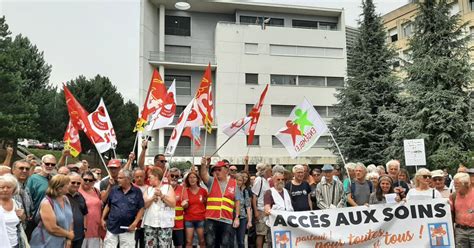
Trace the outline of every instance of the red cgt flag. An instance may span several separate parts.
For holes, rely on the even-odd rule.
[[[95,132],[93,130],[87,118],[89,113],[84,109],[69,90],[66,85],[63,85],[66,102],[70,118],[70,121],[76,130],[83,130],[89,139],[94,145],[104,141],[102,137]]]
[[[145,126],[148,124],[153,113],[161,109],[162,106],[165,102],[167,94],[167,90],[165,85],[157,69],[154,69],[152,77],[142,111],[139,119],[137,120],[136,125],[133,131],[143,131]]]
[[[212,87],[212,80],[211,67],[209,63],[203,76],[199,87],[195,95],[195,100],[192,108],[191,113],[185,125],[191,127],[201,126],[205,126],[208,132],[212,131],[213,115],[213,110]]]
[[[248,116],[252,118],[251,122],[250,123],[247,144],[252,144],[256,128],[257,123],[258,123],[261,110],[266,94],[269,85],[267,83],[267,85],[262,93],[260,97],[259,102],[256,103],[251,110],[251,111]]]
[[[77,157],[80,153],[82,151],[81,146],[79,135],[79,131],[75,128],[70,119],[66,130],[66,131],[64,135],[63,140],[65,143],[65,148],[70,150],[70,152],[73,157]]]

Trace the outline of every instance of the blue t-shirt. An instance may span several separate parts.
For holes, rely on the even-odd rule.
[[[109,207],[109,212],[107,222],[107,230],[114,234],[118,234],[128,232],[128,230],[119,228],[122,226],[130,226],[135,219],[140,209],[144,207],[144,202],[142,193],[140,189],[132,185],[130,189],[127,193],[124,193],[121,187],[115,185],[111,190],[108,199],[107,203]]]

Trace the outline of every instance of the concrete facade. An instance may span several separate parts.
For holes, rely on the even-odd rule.
[[[198,86],[205,67],[209,61],[213,69],[215,128],[208,138],[206,154],[211,155],[216,148],[226,141],[227,137],[219,128],[223,124],[245,117],[249,107],[257,102],[266,84],[270,84],[256,132],[259,141],[258,145],[247,146],[245,135],[236,135],[218,152],[217,157],[229,159],[233,164],[241,164],[243,158],[248,152],[252,163],[263,161],[271,163],[286,164],[304,163],[313,164],[336,163],[336,156],[327,148],[330,143],[329,136],[324,136],[309,150],[296,159],[291,159],[285,149],[272,136],[283,126],[289,113],[285,115],[285,111],[302,102],[304,97],[308,98],[320,113],[326,122],[330,122],[334,109],[336,88],[343,86],[346,69],[346,35],[343,10],[287,5],[262,4],[228,1],[188,1],[191,5],[191,10],[179,11],[173,7],[175,1],[165,0],[141,0],[140,40],[140,77],[139,82],[140,106],[145,99],[153,68],[158,68],[165,80],[180,76],[191,83],[183,83],[184,87],[177,98],[179,106],[183,107],[192,99]],[[190,17],[190,35],[165,35],[166,16]],[[152,133],[153,139],[148,157],[163,151],[172,127]],[[175,158],[182,160],[191,160],[191,152],[189,139],[182,137]],[[249,17],[269,17],[280,23],[274,25],[270,24],[264,27],[260,24],[239,22]],[[303,20],[318,24],[313,28],[293,27],[293,20]],[[246,82],[246,74],[255,76],[258,80],[257,84]],[[203,153],[202,149],[195,152],[196,164]],[[287,85],[278,85],[278,82],[287,82],[285,78],[290,78]],[[204,131],[200,135],[204,140]]]

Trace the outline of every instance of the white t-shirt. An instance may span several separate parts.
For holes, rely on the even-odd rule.
[[[4,210],[2,206],[0,206],[0,211],[2,211],[6,229],[8,237],[10,244],[10,246],[14,247],[18,244],[17,231],[17,225],[19,224],[20,220],[17,215],[15,209],[15,205],[11,211],[8,211]]]
[[[257,209],[261,211],[265,210],[264,209],[264,195],[266,191],[270,189],[269,183],[268,183],[267,179],[264,178],[260,176],[255,179],[252,189],[251,189],[253,194],[257,197],[258,195],[257,202]],[[259,194],[260,192],[260,196]]]
[[[421,191],[416,189],[417,188],[414,188],[410,189],[406,197],[407,201],[412,200],[427,200],[435,198],[442,198],[442,195],[435,189],[429,189]],[[434,192],[434,196],[433,198],[433,194]]]
[[[146,225],[151,227],[160,228],[167,228],[174,227],[175,209],[168,206],[160,199],[158,201],[154,202],[146,209],[144,214],[142,226]],[[146,192],[148,199],[153,197],[155,191],[155,187],[147,187]],[[161,186],[160,190],[161,190],[162,194],[167,195],[170,185],[166,184]]]

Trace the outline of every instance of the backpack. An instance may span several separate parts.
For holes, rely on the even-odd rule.
[[[355,182],[351,182],[351,194],[354,195],[356,186]],[[373,185],[371,181],[367,180],[365,181],[367,182],[369,186],[370,194],[373,192]]]

